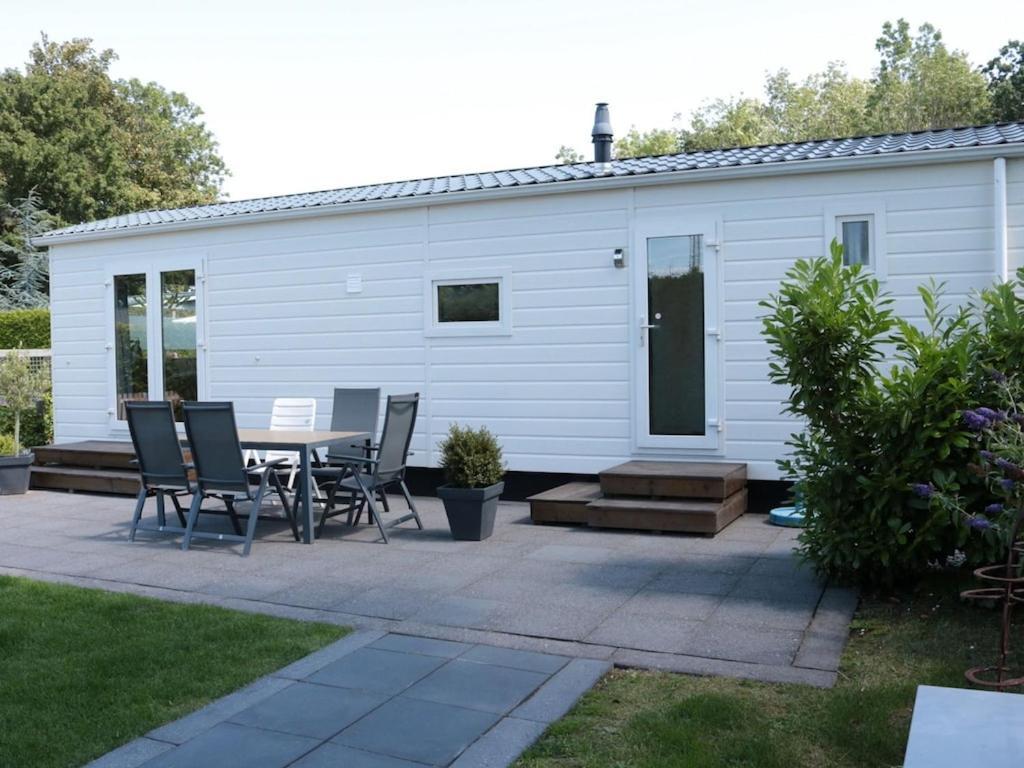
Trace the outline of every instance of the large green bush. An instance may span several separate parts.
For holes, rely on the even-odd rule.
[[[0,349],[12,349],[20,347],[27,349],[49,349],[51,345],[50,324],[50,313],[48,309],[26,309],[0,312]]]
[[[765,301],[764,332],[775,358],[770,365],[770,381],[790,389],[787,411],[803,419],[804,431],[790,439],[791,457],[780,463],[788,478],[800,481],[808,512],[808,524],[801,537],[802,552],[825,576],[884,588],[911,579],[959,550],[972,562],[988,560],[993,554],[991,543],[973,536],[959,517],[932,505],[911,490],[915,483],[931,482],[957,491],[969,509],[982,508],[988,501],[986,487],[968,468],[977,450],[961,418],[962,410],[977,405],[989,387],[983,372],[989,367],[1018,363],[1019,350],[1000,350],[1003,337],[1024,328],[1024,313],[999,308],[1014,286],[985,291],[975,309],[951,311],[941,306],[941,286],[931,285],[919,288],[926,322],[923,329],[893,316],[891,299],[880,292],[878,282],[859,267],[843,267],[841,246],[834,244],[832,258],[797,262],[776,294]],[[988,316],[1008,315],[1003,321]]]

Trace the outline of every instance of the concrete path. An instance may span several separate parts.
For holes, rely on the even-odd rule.
[[[89,768],[285,768],[328,768],[410,768],[451,765],[457,768],[500,768],[510,764],[612,667],[606,662],[378,632],[361,632],[349,636],[182,719],[159,728],[91,763]]]
[[[210,603],[237,609],[431,638],[612,661],[615,665],[832,686],[857,598],[853,592],[825,587],[793,555],[796,531],[769,526],[763,516],[747,515],[713,538],[532,525],[526,504],[502,503],[494,536],[485,542],[455,542],[450,538],[443,509],[437,499],[418,499],[426,528],[421,532],[411,525],[395,529],[391,544],[379,543],[376,530],[364,525],[356,530],[334,520],[314,546],[296,544],[283,524],[261,524],[250,558],[239,557],[239,547],[213,541],[198,542],[190,552],[181,552],[177,536],[141,535],[133,545],[126,536],[133,503],[131,499],[35,491],[21,497],[0,497],[0,572],[181,601]],[[225,519],[205,517],[204,523],[228,527]]]

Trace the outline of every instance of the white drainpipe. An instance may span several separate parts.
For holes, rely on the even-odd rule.
[[[994,239],[995,269],[997,280],[1005,283],[1010,277],[1007,222],[1007,186],[1006,163],[1005,157],[994,158],[993,174],[994,186]]]

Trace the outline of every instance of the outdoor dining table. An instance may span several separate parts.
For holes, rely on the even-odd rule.
[[[314,540],[314,525],[312,476],[311,467],[317,449],[346,448],[371,438],[366,432],[334,431],[302,431],[255,429],[238,429],[238,436],[242,449],[290,452],[298,452],[300,473],[297,479],[299,483],[295,500],[298,506],[297,513],[302,529],[303,543],[312,544]]]

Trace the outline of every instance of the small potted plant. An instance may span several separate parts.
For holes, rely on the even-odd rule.
[[[19,351],[13,351],[0,358],[0,405],[10,411],[13,417],[13,435],[0,435],[0,495],[21,494],[28,491],[31,466],[35,455],[25,450],[20,442],[22,413],[32,407],[45,396],[48,386],[44,374],[32,370],[27,357]]]
[[[443,500],[453,538],[457,540],[482,541],[492,535],[498,499],[504,488],[504,467],[501,448],[493,434],[485,428],[475,429],[452,424],[445,440],[441,443],[442,461],[441,465],[447,483],[437,489],[438,496]]]

